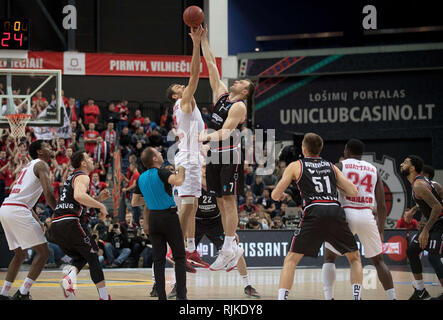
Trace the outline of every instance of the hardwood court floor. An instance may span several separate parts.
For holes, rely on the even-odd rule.
[[[242,281],[236,269],[228,273],[224,271],[215,272],[204,269],[198,269],[196,274],[187,274],[188,299],[209,300],[245,300],[250,299],[244,295]],[[105,277],[110,295],[113,300],[154,300],[158,299],[149,297],[149,293],[152,288],[152,269],[104,269]],[[294,283],[288,299],[305,300],[324,300],[321,279],[321,269],[315,268],[297,268]],[[272,300],[277,299],[278,286],[281,269],[250,268],[248,272],[251,283],[261,295],[261,299]],[[63,295],[58,283],[62,276],[62,270],[44,270],[32,288],[31,293],[34,300],[64,300]],[[411,273],[406,271],[391,271],[398,300],[407,300],[413,291],[411,283],[413,278]],[[92,300],[98,300],[97,291],[89,276],[89,270],[84,270],[79,274],[76,293],[77,299]],[[349,278],[349,268],[337,268],[335,295],[336,300],[352,300],[351,288]],[[361,297],[365,300],[387,300],[386,294],[377,278],[374,289],[363,289]],[[426,287],[431,296],[435,297],[442,293],[442,289],[435,274],[425,273],[424,278]],[[171,290],[174,279],[173,269],[166,269],[166,286],[167,294]],[[21,271],[18,276],[11,291],[11,295],[15,293],[22,283],[28,271]],[[3,286],[6,271],[1,271],[0,276],[0,285]]]

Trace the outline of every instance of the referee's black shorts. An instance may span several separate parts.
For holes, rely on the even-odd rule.
[[[317,257],[320,249],[325,241],[329,242],[334,248],[342,254],[358,250],[356,241],[348,226],[344,209],[338,205],[315,205],[305,210],[303,217],[298,227],[295,231],[291,242],[289,251],[306,255],[306,256]]]

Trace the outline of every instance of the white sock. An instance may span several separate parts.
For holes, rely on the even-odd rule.
[[[247,274],[243,276],[242,275],[243,286],[246,287],[250,285],[248,274]]]
[[[109,300],[109,296],[106,286],[105,286],[101,288],[97,288],[99,295],[100,298],[104,300]]]
[[[354,300],[361,300],[361,285],[359,284],[352,284],[352,289]]]
[[[332,300],[334,297],[334,286],[336,278],[336,268],[335,263],[324,263],[322,267],[322,278],[325,300]]]
[[[234,242],[235,242],[235,236],[225,236],[225,237],[223,245],[222,250],[232,250]]]
[[[392,300],[396,300],[396,298],[395,289],[394,288],[386,290],[386,293],[389,299]]]
[[[27,277],[24,281],[22,285],[19,290],[21,294],[25,295],[29,293],[30,289],[34,282],[35,281]]]
[[[186,251],[190,252],[191,254],[194,250],[195,252],[195,238],[187,238],[186,241],[187,242]]]
[[[12,287],[12,284],[14,283],[5,280],[4,285],[2,289],[0,294],[4,296],[9,296],[9,293]]]
[[[279,289],[278,292],[278,300],[287,300],[287,298],[289,294],[289,290],[285,289]]]
[[[415,281],[414,282],[414,286],[416,289],[421,291],[421,290],[425,289],[424,282],[424,280],[417,280]]]

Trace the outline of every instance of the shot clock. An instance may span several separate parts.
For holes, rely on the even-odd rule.
[[[0,19],[0,49],[29,50],[30,46],[29,38],[30,30],[29,20],[25,19]]]

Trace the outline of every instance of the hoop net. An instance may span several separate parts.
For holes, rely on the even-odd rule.
[[[26,125],[29,120],[31,116],[30,114],[7,114],[9,115],[5,115],[9,123],[11,130],[11,136],[15,138],[18,138],[25,137],[25,133]]]

